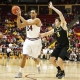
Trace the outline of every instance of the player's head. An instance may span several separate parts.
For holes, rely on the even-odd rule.
[[[30,15],[32,19],[36,18],[37,14],[37,11],[34,9],[30,11]]]
[[[60,26],[61,22],[60,18],[58,16],[55,20],[55,26],[58,27]]]

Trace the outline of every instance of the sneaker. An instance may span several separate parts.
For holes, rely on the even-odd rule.
[[[20,72],[14,77],[17,78],[22,78],[22,73]]]
[[[56,76],[57,78],[61,70],[58,70]]]
[[[58,74],[58,79],[63,79],[61,78],[65,77],[65,72],[64,71],[60,71],[59,76]]]

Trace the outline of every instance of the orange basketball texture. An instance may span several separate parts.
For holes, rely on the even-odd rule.
[[[11,10],[14,15],[17,15],[17,12],[15,11],[20,10],[20,7],[18,6],[13,6]]]

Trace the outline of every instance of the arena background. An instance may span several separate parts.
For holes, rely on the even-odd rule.
[[[57,16],[59,16],[53,11],[51,9],[48,8],[48,3],[51,1],[53,2],[53,4],[56,8],[58,8],[63,14],[67,22],[68,30],[69,31],[69,35],[68,34],[69,42],[70,42],[70,58],[69,58],[70,63],[69,64],[65,63],[65,65],[67,65],[67,67],[66,67],[66,71],[68,75],[67,76],[67,78],[65,80],[72,80],[72,79],[74,80],[75,78],[76,80],[80,80],[80,0],[0,0],[0,32],[2,32],[4,34],[4,37],[0,39],[0,73],[2,74],[0,75],[0,80],[9,80],[9,77],[10,79],[15,80],[11,78],[14,77],[14,76],[16,74],[17,71],[16,70],[18,70],[18,66],[19,66],[20,60],[22,59],[22,46],[23,46],[23,43],[26,38],[25,28],[22,29],[19,29],[17,28],[16,19],[17,19],[17,16],[15,16],[11,13],[11,8],[12,8],[12,6],[17,5],[20,6],[22,12],[22,15],[25,19],[29,19],[31,17],[29,16],[30,15],[30,12],[29,12],[31,9],[36,9],[38,11],[38,16],[37,17],[39,17],[41,19],[43,25],[41,26],[41,34],[42,32],[46,32],[52,29],[52,28],[54,28],[54,21]],[[38,75],[39,77],[37,77],[37,75],[35,75],[35,78],[39,78],[43,80],[43,79],[46,79],[46,80],[51,80],[51,79],[57,80],[54,77],[51,77],[51,75],[48,75],[50,73],[49,71],[49,68],[50,68],[50,70],[53,69],[52,71],[55,71],[50,74],[57,72],[55,70],[54,67],[51,66],[51,64],[49,64],[49,58],[50,58],[51,51],[55,48],[55,45],[56,45],[55,35],[47,36],[47,37],[44,37],[42,38],[42,44],[43,46],[42,47],[41,55],[39,56],[39,58],[41,60],[43,67],[42,67],[42,70],[43,70],[44,74],[46,74],[46,70],[48,70],[47,75],[45,75],[46,77],[43,77],[43,74],[40,74],[40,76]],[[33,65],[34,66],[35,64],[34,64],[34,61],[32,61],[32,59],[29,58],[30,59],[30,64],[27,62],[26,65],[29,65],[30,67],[26,68],[30,70],[30,68],[31,68],[31,70],[35,73],[35,71],[34,70],[36,69],[33,67],[33,68],[31,68],[31,65]],[[43,54],[43,49],[47,48],[45,51],[47,51],[48,54]],[[10,73],[9,74],[5,74],[7,70],[8,71],[9,70]],[[47,67],[44,69],[44,65],[46,65],[47,62]],[[30,77],[33,77],[34,76],[34,74],[33,75],[30,75]],[[28,73],[31,73],[30,71],[27,70],[28,71]],[[6,54],[9,53],[9,56]],[[12,77],[9,76],[11,74]],[[6,50],[9,49],[9,51]],[[26,69],[25,69],[25,72],[26,72]],[[75,70],[75,73],[74,73],[74,70]],[[42,76],[42,78],[40,76]],[[3,77],[5,77],[5,79]],[[7,76],[4,76],[7,75]],[[34,70],[33,69],[34,68]],[[6,78],[7,77],[7,79]]]

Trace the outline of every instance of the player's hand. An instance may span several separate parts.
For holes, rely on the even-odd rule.
[[[40,32],[39,37],[41,37],[41,33]]]
[[[45,33],[41,33],[40,32],[39,37],[44,37],[45,35]]]
[[[49,7],[50,8],[52,9],[53,5],[51,1],[50,0]]]
[[[17,11],[17,15],[18,17],[21,16],[21,10],[17,10],[16,13]]]

